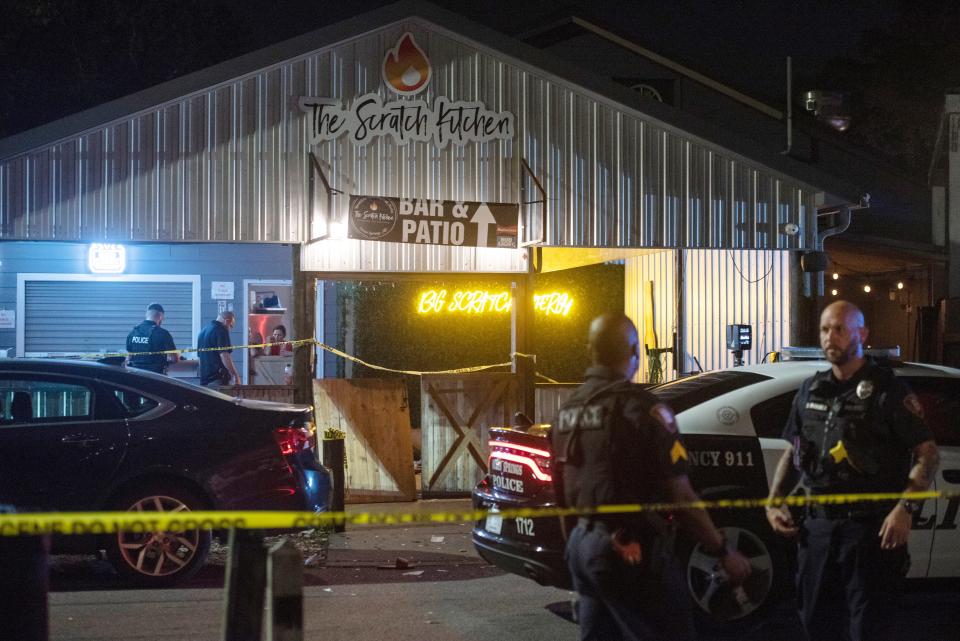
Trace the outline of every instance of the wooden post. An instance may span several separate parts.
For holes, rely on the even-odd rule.
[[[293,245],[293,282],[294,302],[293,313],[294,339],[312,338],[315,330],[316,300],[316,280],[304,273],[301,268],[302,245]],[[312,404],[313,398],[312,383],[314,376],[314,356],[317,349],[312,345],[302,345],[295,350],[293,362],[294,370],[294,403]]]
[[[270,548],[267,558],[267,610],[268,614],[267,641],[303,641],[303,568],[300,552],[294,544],[285,538]]]
[[[225,586],[226,590],[222,641],[260,641],[263,622],[263,610],[266,574],[266,552],[261,531],[231,529],[229,539],[230,554],[226,569]]]
[[[533,313],[532,272],[527,274],[519,275],[512,285],[513,304],[511,310],[511,352],[531,355],[532,346],[530,325]],[[512,368],[518,379],[518,400],[517,407],[533,421],[535,416],[535,382],[536,364],[535,359],[527,356],[518,356],[514,354]],[[528,255],[533,253],[528,247]]]
[[[333,439],[323,438],[322,443],[322,463],[331,470],[333,484],[332,503],[328,508],[334,512],[343,512],[345,505],[345,442],[343,438]],[[345,522],[335,522],[334,527],[334,532],[345,532]]]

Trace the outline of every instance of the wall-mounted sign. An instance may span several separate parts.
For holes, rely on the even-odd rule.
[[[445,289],[432,289],[421,292],[416,310],[421,315],[440,314],[445,313],[449,314],[460,313],[471,315],[510,313],[512,305],[511,293],[507,291],[461,290],[449,291]],[[566,292],[551,292],[544,294],[535,294],[534,299],[534,310],[548,316],[568,316],[573,305],[573,300]]]
[[[14,310],[0,309],[0,329],[16,329],[16,311]]]
[[[355,98],[349,106],[343,101],[330,98],[300,97],[299,108],[308,114],[308,128],[311,145],[333,140],[345,135],[355,144],[364,145],[381,136],[391,136],[398,145],[413,141],[431,141],[441,149],[451,142],[460,146],[473,142],[485,142],[495,140],[511,140],[514,136],[514,115],[510,112],[489,111],[481,101],[457,101],[439,96],[430,104],[424,100],[397,100],[385,102],[378,93],[372,92]],[[381,71],[384,82],[389,89],[402,96],[411,96],[425,90],[432,76],[432,66],[426,54],[419,46],[411,33],[404,33],[393,48],[385,53]]]
[[[89,248],[88,253],[88,267],[92,273],[107,274],[115,274],[124,272],[126,264],[125,246],[118,244],[92,243]]]
[[[384,102],[378,94],[372,93],[358,96],[349,108],[336,99],[309,97],[300,97],[299,107],[308,114],[308,128],[311,145],[333,140],[345,135],[355,144],[364,145],[381,136],[391,136],[397,144],[405,144],[411,141],[432,141],[439,149],[451,142],[459,146],[472,142],[486,142],[494,140],[511,140],[514,136],[514,117],[512,113],[490,111],[480,102],[452,101],[444,97],[437,97],[432,106],[423,100],[399,100]]]
[[[233,300],[234,296],[234,281],[213,281],[211,284],[211,298],[214,300]]]
[[[401,95],[412,95],[420,92],[425,88],[432,75],[432,69],[429,59],[424,51],[417,44],[413,35],[408,32],[402,35],[394,47],[386,52],[382,66],[383,79],[389,88]]]
[[[479,247],[514,248],[518,247],[518,225],[519,205],[515,204],[392,198],[369,196],[351,196],[348,217],[348,238],[400,243]]]

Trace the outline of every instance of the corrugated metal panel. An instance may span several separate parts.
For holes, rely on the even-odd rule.
[[[144,316],[144,311],[151,302],[162,301],[165,311],[164,328],[171,332],[176,347],[187,348],[193,344],[193,284],[189,282],[137,282],[24,280],[24,309],[22,323],[24,327],[24,355],[50,355],[125,351],[127,334]],[[65,315],[65,306],[69,300],[70,312]]]
[[[625,314],[635,322],[639,333],[641,345],[663,348],[672,346],[676,329],[676,251],[663,251],[625,260]],[[657,345],[648,344],[645,340],[647,329],[645,320],[649,309],[649,303],[646,291],[648,281],[653,283],[653,328],[656,333]],[[664,381],[674,379],[672,354],[667,354],[660,357]],[[641,359],[641,367],[635,380],[639,382],[650,382],[649,362],[645,353]]]
[[[791,301],[790,270],[790,256],[788,252],[764,251],[722,251],[699,250],[684,252],[684,316],[686,363],[683,367],[688,371],[697,371],[692,357],[696,357],[705,371],[733,366],[733,358],[725,345],[726,324],[750,324],[753,329],[753,349],[743,355],[745,364],[762,362],[765,354],[789,343],[789,325]]]
[[[304,114],[296,104],[301,95],[351,98],[372,91],[386,98],[380,67],[384,54],[404,31],[411,31],[433,62],[434,78],[421,98],[431,102],[438,96],[484,102],[489,108],[514,112],[516,139],[440,149],[420,141],[401,146],[386,137],[361,148],[342,139],[313,147],[334,186],[345,193],[334,199],[335,214],[344,214],[349,193],[518,203],[534,191],[518,170],[520,157],[526,158],[548,191],[546,245],[610,247],[707,247],[798,249],[809,245],[816,230],[812,189],[647,117],[582,90],[417,19],[410,19],[175,100],[0,164],[0,239],[302,242],[305,238],[308,148]],[[432,265],[465,265],[478,269],[455,250],[400,248],[379,244],[329,268],[412,270],[433,269]],[[533,226],[540,210],[534,205],[524,209],[525,222]],[[785,223],[799,224],[800,234],[784,234]],[[317,269],[327,269],[323,258],[310,258]]]

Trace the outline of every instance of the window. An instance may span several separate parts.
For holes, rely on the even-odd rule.
[[[0,381],[0,425],[16,425],[34,423],[58,422],[67,419],[90,419],[92,415],[92,403],[93,395],[91,389],[81,385],[50,381],[6,379]]]
[[[907,383],[917,395],[924,412],[924,420],[931,430],[938,445],[955,446],[960,445],[960,379],[933,377],[916,377],[906,379]]]
[[[134,391],[115,389],[113,391],[115,396],[120,402],[124,409],[127,418],[132,418],[142,415],[159,406],[159,402],[150,398],[144,396]]]
[[[754,405],[750,411],[753,424],[758,437],[773,438],[781,438],[797,391],[793,390]]]
[[[653,394],[660,400],[668,404],[676,414],[732,391],[763,381],[770,380],[770,377],[750,372],[740,371],[720,371],[702,374],[662,384],[648,389]]]

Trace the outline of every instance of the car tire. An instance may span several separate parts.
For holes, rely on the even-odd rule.
[[[753,568],[751,575],[743,584],[734,588],[725,584],[717,559],[705,553],[699,544],[689,544],[681,557],[684,561],[684,578],[691,597],[694,615],[698,628],[703,631],[738,628],[754,624],[768,610],[779,602],[792,585],[791,558],[787,546],[772,533],[765,520],[755,515],[735,520],[724,514],[715,521],[723,532],[729,546],[747,557]]]
[[[126,582],[145,587],[165,587],[181,583],[196,574],[205,562],[211,544],[211,533],[208,529],[158,532],[120,532],[108,535],[106,548],[109,560],[117,572]],[[142,485],[135,485],[124,491],[111,502],[112,510],[128,512],[187,512],[207,508],[206,503],[194,492],[173,482],[149,482]]]

